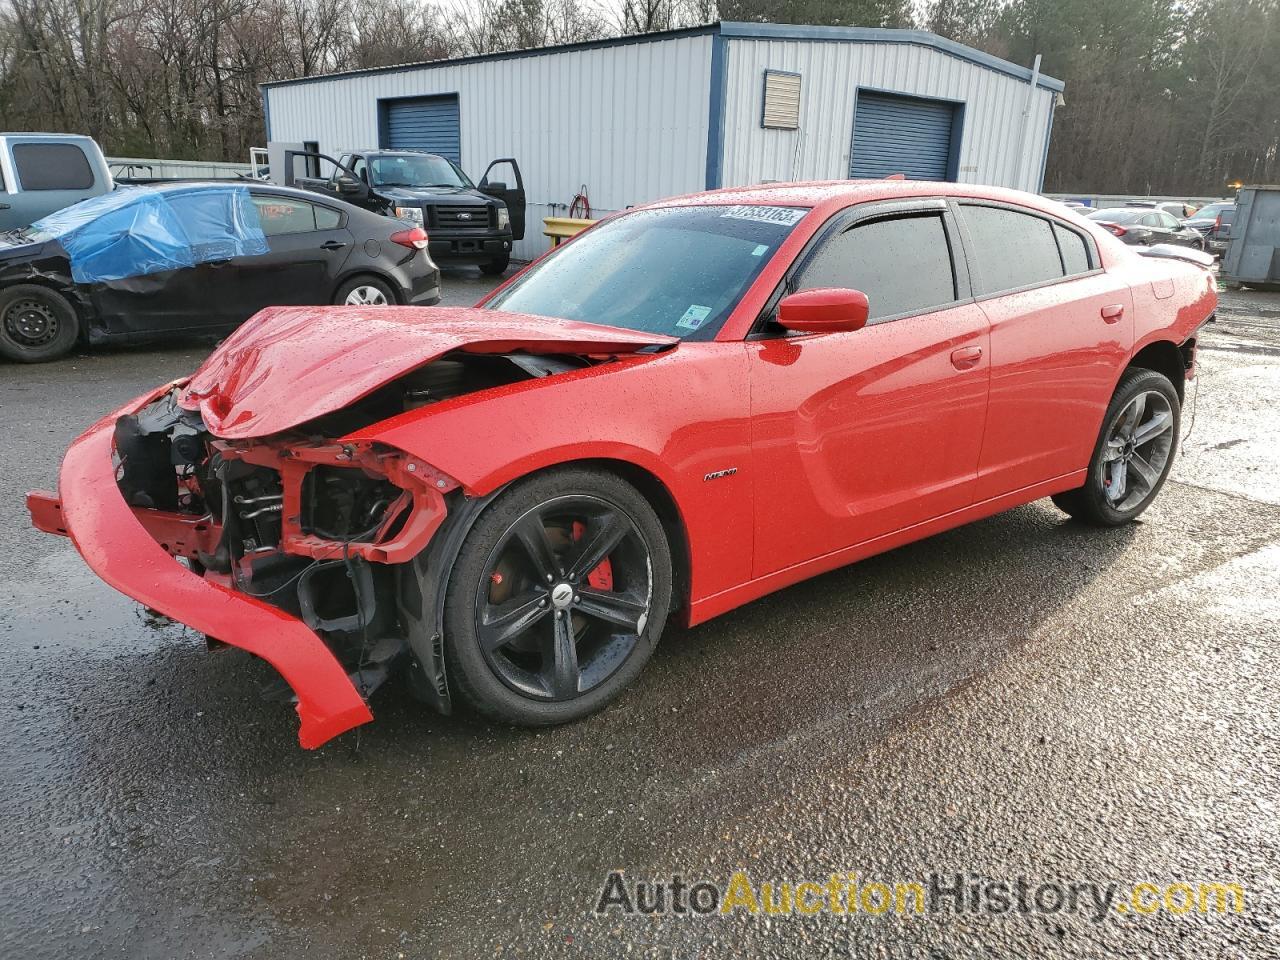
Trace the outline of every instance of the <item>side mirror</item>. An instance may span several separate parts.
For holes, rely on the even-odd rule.
[[[345,175],[337,179],[337,185],[339,193],[347,195],[358,194],[362,192],[363,186],[359,180],[354,177]]]
[[[778,307],[778,321],[783,327],[797,332],[814,333],[853,331],[860,329],[866,325],[869,313],[868,297],[859,290],[840,288],[818,288],[791,294],[783,298]]]
[[[496,181],[486,181],[480,185],[480,190],[487,194],[497,195],[506,193],[508,188],[506,182]]]

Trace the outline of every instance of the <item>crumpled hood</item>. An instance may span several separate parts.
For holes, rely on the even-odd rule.
[[[183,408],[199,411],[209,432],[225,439],[242,439],[279,433],[351,404],[386,383],[451,351],[609,354],[631,352],[642,347],[674,343],[674,338],[611,327],[475,308],[345,307],[275,307],[260,311],[218,347],[189,380],[178,399]]]

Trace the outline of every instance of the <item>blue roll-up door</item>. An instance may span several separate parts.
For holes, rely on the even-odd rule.
[[[385,149],[404,149],[423,150],[443,156],[461,164],[460,147],[460,117],[458,95],[453,95],[387,100],[381,102],[380,146]]]
[[[859,92],[856,100],[850,174],[851,178],[880,178],[901,172],[910,179],[946,181],[955,178],[952,169],[953,137],[957,137],[957,104],[876,93]]]

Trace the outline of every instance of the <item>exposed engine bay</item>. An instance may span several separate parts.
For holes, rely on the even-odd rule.
[[[135,515],[163,547],[201,576],[289,612],[321,636],[366,698],[411,651],[412,625],[401,624],[401,569],[423,552],[450,512],[450,503],[464,499],[457,483],[429,465],[383,445],[336,439],[391,417],[468,394],[588,367],[602,360],[570,355],[458,353],[444,355],[387,383],[347,407],[323,415],[281,435],[251,440],[224,440],[208,432],[200,413],[180,405],[181,387],[174,387],[138,412],[115,421],[116,484]],[[429,687],[445,698],[428,665],[423,663]],[[268,693],[291,698],[288,686],[282,684]]]

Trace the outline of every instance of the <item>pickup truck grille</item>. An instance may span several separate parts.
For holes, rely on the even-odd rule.
[[[480,228],[487,229],[491,227],[491,208],[487,206],[465,205],[435,205],[430,208],[432,215],[432,226],[444,228]]]

